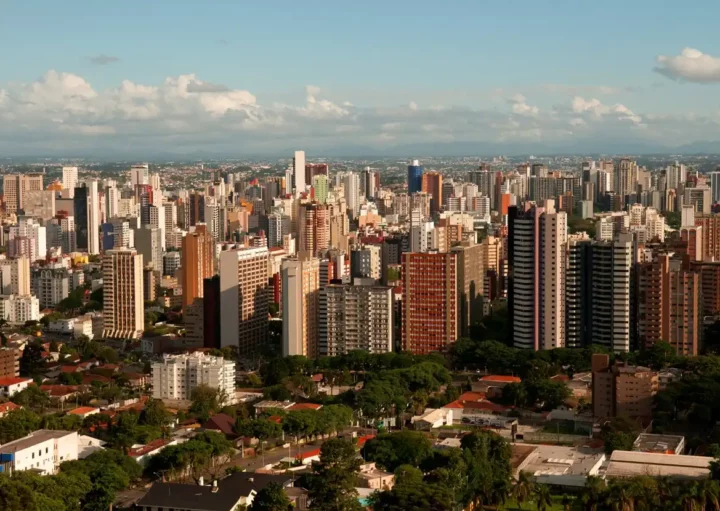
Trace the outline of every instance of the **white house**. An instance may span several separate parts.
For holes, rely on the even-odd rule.
[[[0,473],[11,474],[16,471],[33,470],[37,471],[42,475],[50,475],[56,473],[61,463],[78,459],[78,433],[67,431],[38,430],[25,437],[0,446]]]
[[[0,397],[11,397],[18,393],[26,389],[33,380],[29,378],[17,377],[4,377],[0,379]]]
[[[438,409],[427,408],[422,415],[415,416],[410,420],[417,430],[428,430],[441,427],[447,425],[453,425],[453,410],[444,408]]]
[[[83,435],[78,435],[78,455],[79,459],[85,459],[91,454],[95,452],[103,450],[106,442],[89,436]]]

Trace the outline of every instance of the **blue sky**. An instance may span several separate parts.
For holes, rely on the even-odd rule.
[[[190,132],[158,122],[185,112],[190,117],[176,121],[208,123],[220,131],[236,130],[269,151],[277,138],[324,147],[331,143],[376,146],[438,140],[508,141],[513,138],[555,141],[579,136],[577,132],[564,133],[563,123],[589,130],[579,135],[607,137],[616,131],[616,115],[634,137],[664,144],[720,139],[718,103],[720,39],[717,35],[718,2],[580,1],[396,1],[335,2],[312,0],[304,2],[184,1],[90,1],[0,0],[0,88],[6,98],[0,109],[7,119],[28,119],[27,136],[43,119],[38,102],[67,85],[69,77],[80,77],[88,86],[86,102],[67,108],[67,93],[48,102],[43,133],[78,147],[119,144],[133,137],[153,135],[162,147],[193,141]],[[202,101],[213,119],[204,119],[197,97],[163,111],[167,91],[157,91],[152,98],[131,97],[129,103],[153,102],[152,114],[143,114],[144,131],[120,125],[132,117],[113,92],[124,82],[159,88],[168,78],[192,75],[197,83],[210,84]],[[426,129],[418,134],[402,128],[414,119],[394,110],[407,105]],[[248,112],[246,100],[226,99],[224,91],[247,91],[254,98]],[[229,140],[196,140],[198,148],[229,145]],[[301,125],[304,115],[312,126],[310,134],[288,128]],[[482,128],[476,124],[476,116],[499,116]],[[226,120],[239,111],[245,115],[242,127]],[[670,118],[693,126],[668,128]],[[31,112],[12,107],[30,102],[36,106]],[[603,122],[590,132],[588,115]],[[662,66],[656,61],[660,55],[675,59]],[[46,123],[63,125],[56,134]],[[681,54],[685,48],[699,50],[698,54]],[[116,124],[110,111],[122,111]],[[663,75],[653,69],[659,65],[667,70]],[[15,133],[14,147],[23,138]],[[50,70],[60,74],[48,80]],[[26,147],[37,150],[37,141]]]

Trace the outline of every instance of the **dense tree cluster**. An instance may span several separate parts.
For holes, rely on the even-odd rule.
[[[210,431],[206,431],[197,435],[188,441],[180,444],[165,447],[162,451],[151,457],[146,469],[147,475],[155,475],[162,474],[173,480],[193,480],[196,484],[204,473],[210,472],[214,477],[218,477],[220,467],[229,460],[234,451],[232,445],[222,434]]]

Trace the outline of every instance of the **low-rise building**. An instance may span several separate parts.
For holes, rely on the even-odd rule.
[[[715,458],[700,456],[692,456],[675,454],[653,453],[615,450],[611,455],[605,474],[606,478],[643,476],[660,477],[665,477],[673,479],[690,479],[699,480],[708,478],[710,471],[710,464]]]
[[[394,474],[377,469],[375,462],[370,463],[365,463],[360,466],[357,476],[360,487],[367,488],[380,491],[391,490],[394,485]]]
[[[27,436],[0,446],[0,473],[11,474],[16,471],[33,470],[38,472],[42,475],[48,475],[56,473],[61,463],[78,459],[78,433],[67,431],[39,430]]]
[[[11,397],[20,392],[26,389],[33,380],[29,378],[19,377],[6,377],[4,378],[0,378],[0,397]]]
[[[7,402],[3,403],[0,403],[0,418],[1,418],[11,412],[21,409],[22,407],[11,402]]]
[[[40,317],[40,312],[39,301],[37,297],[30,295],[0,295],[0,318],[5,319],[9,325],[22,325],[29,321],[39,321]]]
[[[89,416],[100,413],[100,409],[93,407],[83,406],[71,410],[67,412],[68,415],[72,415],[80,417],[81,419],[85,419]]]
[[[541,445],[530,446],[524,443],[523,447],[533,447],[532,451],[527,455],[517,468],[517,473],[524,472],[530,475],[537,483],[581,488],[585,486],[588,476],[597,476],[605,460],[605,456],[602,452],[582,447],[572,447]]]
[[[425,431],[453,424],[453,409],[445,409],[443,408],[437,409],[427,408],[422,415],[414,416],[411,420],[411,422],[417,430]]]
[[[641,433],[636,439],[633,444],[632,451],[653,453],[672,454],[683,454],[685,447],[685,437],[677,435],[668,435]]]

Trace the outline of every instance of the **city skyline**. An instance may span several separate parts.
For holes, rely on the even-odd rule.
[[[26,20],[35,27],[33,37],[7,56],[0,80],[0,149],[6,156],[80,156],[119,155],[131,148],[139,155],[279,155],[299,146],[318,154],[411,156],[419,146],[432,154],[712,152],[720,133],[713,101],[720,75],[720,50],[713,39],[712,14],[720,8],[708,2],[688,8],[670,6],[659,15],[674,28],[662,32],[646,22],[650,4],[642,1],[629,6],[616,1],[597,6],[580,6],[567,2],[525,6],[526,16],[517,16],[510,6],[457,3],[442,9],[428,2],[365,5],[360,9],[317,1],[310,9],[288,3],[271,13],[267,7],[220,3],[216,9],[198,9],[186,2],[147,4],[131,2],[118,6],[77,3],[61,8],[46,1],[41,15],[35,8],[20,4],[4,6],[8,19]],[[4,28],[6,41],[20,40],[22,22]],[[303,30],[301,39],[293,35],[297,27],[317,27]],[[67,30],[70,23],[80,23],[84,30]]]

